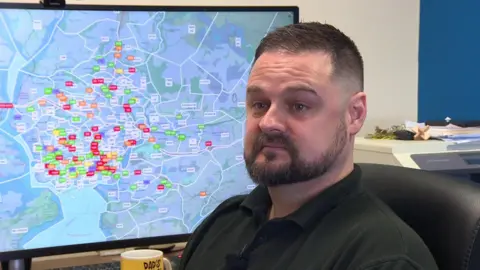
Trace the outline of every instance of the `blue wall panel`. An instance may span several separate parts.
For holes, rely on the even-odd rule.
[[[433,120],[441,120],[448,116],[455,120],[480,120],[480,0],[420,0],[419,70],[418,107],[418,121]]]

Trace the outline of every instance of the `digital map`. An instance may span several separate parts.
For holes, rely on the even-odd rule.
[[[141,12],[30,10],[0,10],[0,252],[77,244],[190,233],[222,201],[234,195],[247,193],[254,187],[245,170],[243,158],[243,139],[245,112],[245,86],[256,47],[267,31],[293,22],[291,13],[257,12]]]

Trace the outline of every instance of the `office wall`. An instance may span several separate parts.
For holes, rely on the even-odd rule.
[[[448,116],[455,120],[480,120],[479,102],[480,98],[480,91],[478,82],[480,55],[479,45],[480,39],[478,28],[480,24],[480,1],[465,1],[435,0],[423,0],[421,4],[419,57],[419,120],[441,120]]]
[[[135,1],[119,0],[76,0],[69,3],[102,4],[119,4],[132,5],[136,4],[155,5],[296,5],[300,6],[301,19],[307,21],[315,20],[328,22],[338,27],[355,40],[364,57],[365,63],[365,90],[368,95],[368,102],[369,110],[367,122],[361,133],[369,133],[375,125],[388,126],[402,122],[406,119],[417,120],[418,58],[419,11],[419,0],[284,0],[206,0],[202,1],[190,0],[139,0]],[[26,2],[16,0],[14,2]]]

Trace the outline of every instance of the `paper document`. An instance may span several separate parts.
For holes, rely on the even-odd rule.
[[[428,131],[431,137],[439,139],[446,141],[458,143],[463,143],[475,141],[480,141],[480,127],[461,127],[451,124],[444,126],[430,126],[429,131]],[[417,123],[413,121],[405,121],[405,128],[413,132],[413,128],[418,127],[424,127],[426,123]]]

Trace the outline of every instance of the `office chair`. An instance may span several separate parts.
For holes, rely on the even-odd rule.
[[[466,179],[456,178],[452,176],[402,167],[377,164],[358,164],[362,170],[362,179],[364,187],[382,200],[402,219],[413,229],[417,232],[429,248],[435,259],[440,270],[480,270],[480,185]]]

